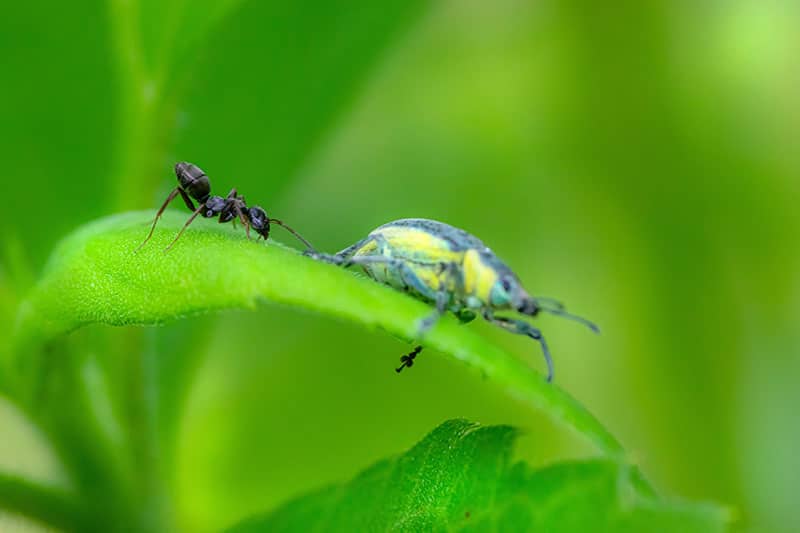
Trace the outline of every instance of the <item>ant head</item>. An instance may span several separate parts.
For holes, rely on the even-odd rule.
[[[217,196],[211,196],[206,200],[204,209],[201,213],[202,216],[206,218],[211,218],[215,217],[221,213],[226,206],[226,202],[224,198]]]
[[[204,202],[208,199],[210,192],[210,182],[204,171],[192,163],[184,162],[180,162],[175,165],[175,173],[179,182],[179,187],[199,202]]]
[[[270,230],[270,219],[264,210],[260,206],[255,206],[248,209],[248,213],[251,225],[252,228],[266,240],[269,236]]]

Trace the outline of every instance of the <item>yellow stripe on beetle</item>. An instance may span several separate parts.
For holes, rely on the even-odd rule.
[[[447,241],[428,232],[414,228],[404,227],[388,227],[373,232],[370,236],[384,239],[392,252],[397,252],[404,257],[409,256],[424,262],[460,262],[462,253],[451,250]],[[366,255],[360,249],[357,255]]]
[[[492,288],[497,281],[498,277],[496,270],[483,262],[479,252],[473,249],[465,251],[462,267],[466,295],[475,297],[482,302],[489,302]]]

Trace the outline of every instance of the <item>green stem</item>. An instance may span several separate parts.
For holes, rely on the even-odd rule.
[[[74,496],[64,490],[45,486],[24,478],[0,472],[0,508],[7,511],[27,517],[54,528],[70,531],[86,531],[90,525],[90,521]]]
[[[159,438],[158,409],[159,400],[158,389],[157,355],[152,345],[152,337],[156,333],[131,330],[126,341],[127,346],[135,346],[127,356],[126,365],[128,370],[127,397],[128,406],[127,439],[133,463],[136,468],[135,490],[136,506],[145,511],[139,516],[141,530],[150,531],[163,531],[172,530],[171,521],[171,503],[166,485],[163,458],[163,449]]]
[[[117,193],[116,204],[121,209],[152,204],[151,194],[157,187],[157,183],[164,175],[158,172],[165,138],[170,130],[169,106],[165,105],[163,77],[163,71],[158,76],[146,65],[139,27],[140,17],[140,8],[138,0],[109,0],[109,10],[120,92],[119,97],[119,129],[117,133],[115,170],[113,178]]]

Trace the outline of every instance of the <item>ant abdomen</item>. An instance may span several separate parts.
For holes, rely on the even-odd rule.
[[[200,202],[204,202],[208,199],[211,190],[210,186],[210,182],[204,171],[194,164],[186,162],[180,162],[175,165],[175,173],[180,183],[180,187],[194,199]]]

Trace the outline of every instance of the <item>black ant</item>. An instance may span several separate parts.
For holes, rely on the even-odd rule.
[[[245,228],[249,240],[251,228],[266,240],[269,236],[271,223],[282,226],[300,240],[308,249],[313,251],[311,244],[294,230],[279,220],[268,217],[265,211],[259,206],[248,207],[243,196],[239,195],[234,187],[226,197],[212,196],[209,179],[202,169],[191,163],[185,162],[180,162],[175,165],[175,173],[179,182],[178,186],[170,193],[156,215],[149,234],[136,250],[138,251],[151,237],[158,221],[167,206],[179,194],[187,207],[193,212],[173,241],[166,247],[165,251],[169,250],[198,215],[208,218],[219,216],[219,223],[240,220]],[[193,200],[197,201],[199,205],[195,207]]]

